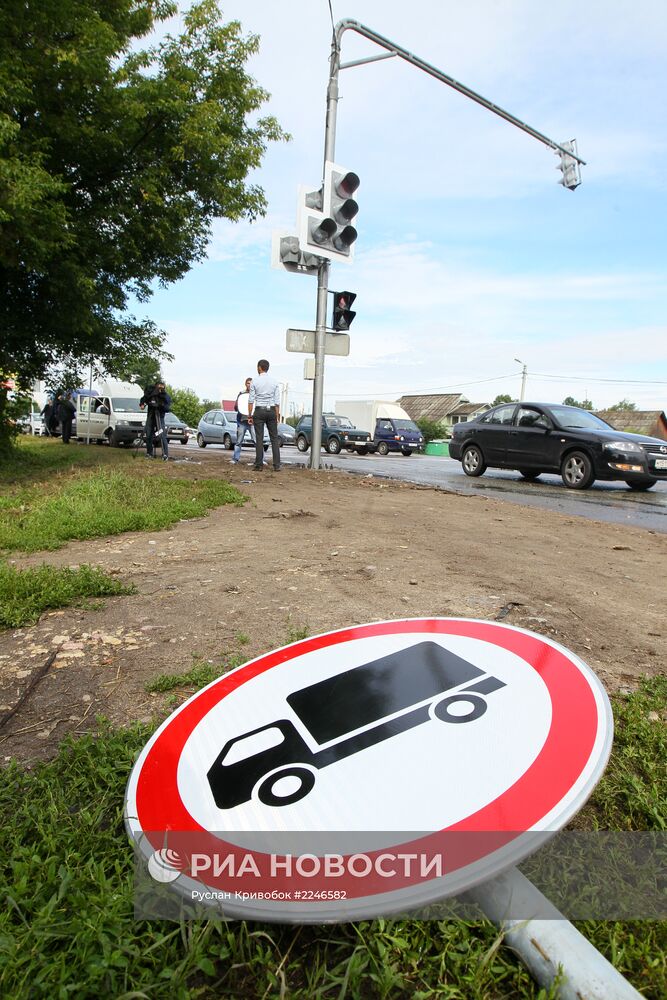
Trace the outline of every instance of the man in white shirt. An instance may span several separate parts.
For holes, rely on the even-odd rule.
[[[254,467],[255,471],[261,471],[263,467],[263,452],[264,426],[267,428],[272,448],[273,468],[276,472],[280,470],[280,447],[278,435],[278,424],[280,417],[280,385],[273,377],[268,375],[270,365],[266,359],[260,359],[257,364],[258,375],[251,383],[249,394],[249,410],[248,423],[255,428],[255,437],[256,455]]]

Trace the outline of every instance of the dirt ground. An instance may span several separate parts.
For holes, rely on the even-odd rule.
[[[224,477],[250,498],[244,507],[225,506],[198,520],[181,522],[159,533],[134,533],[70,544],[58,551],[14,560],[20,567],[47,562],[71,567],[89,562],[137,586],[136,595],[106,599],[102,608],[67,609],[45,614],[37,625],[0,634],[0,718],[18,708],[0,730],[0,761],[15,757],[27,764],[53,754],[65,734],[93,731],[98,714],[120,726],[136,719],[156,723],[192,692],[183,687],[168,695],[146,693],[146,684],[160,674],[187,672],[200,659],[218,664],[233,654],[248,659],[300,637],[357,623],[403,617],[447,616],[502,620],[554,638],[589,662],[609,691],[635,687],[640,677],[664,669],[663,640],[665,636],[663,568],[667,559],[667,537],[653,532],[554,514],[484,497],[463,497],[445,491],[325,470],[316,473],[298,468],[255,474],[247,464],[232,467],[219,451],[167,466],[167,475],[195,478]],[[50,655],[57,652],[54,662],[40,675]]]

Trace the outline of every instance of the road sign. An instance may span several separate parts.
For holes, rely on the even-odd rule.
[[[126,827],[158,879],[188,898],[204,887],[229,916],[301,922],[358,919],[398,912],[436,901],[489,879],[535,850],[535,832],[557,831],[580,809],[602,774],[611,747],[612,717],[605,691],[591,670],[572,653],[551,640],[521,629],[485,621],[435,618],[398,620],[357,626],[310,638],[267,654],[223,676],[188,701],[162,725],[141,754],[127,786]],[[442,852],[442,836],[464,836],[461,849]]]
[[[287,329],[286,334],[286,348],[288,352],[308,353],[315,354],[315,331],[292,329]],[[325,333],[325,355],[349,356],[350,340],[349,334],[343,333],[337,334]]]

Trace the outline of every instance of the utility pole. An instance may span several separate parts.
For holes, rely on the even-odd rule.
[[[551,148],[559,155],[561,163],[574,169],[586,163],[578,156],[575,140],[559,144],[435,67],[353,19],[342,19],[335,27],[330,58],[330,74],[327,88],[323,178],[322,187],[324,191],[327,163],[335,161],[335,150],[337,105],[339,97],[338,78],[340,70],[393,57],[401,58],[456,90]],[[320,469],[321,425],[323,405],[324,367],[326,335],[326,314],[330,259],[320,258],[317,273],[318,278],[315,339],[315,368],[313,394],[310,469]],[[382,54],[341,64],[340,59],[342,36],[346,30],[352,30],[387,50]],[[567,187],[576,187],[568,175],[563,178]],[[311,247],[311,252],[318,253]]]
[[[525,397],[525,392],[527,376],[527,365],[518,358],[513,358],[516,362],[522,365],[522,378],[520,396],[520,401],[524,401]]]

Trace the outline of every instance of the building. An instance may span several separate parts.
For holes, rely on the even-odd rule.
[[[484,403],[470,403],[463,394],[456,393],[452,394],[410,395],[402,396],[398,401],[399,405],[406,411],[411,418],[416,421],[423,418],[444,424],[450,433],[455,424],[473,419],[477,415],[484,412],[490,408],[490,404]]]
[[[603,411],[595,411],[597,416],[604,420],[617,430],[645,435],[661,439],[667,441],[667,418],[664,411],[656,410],[650,411],[628,410],[605,410]]]

